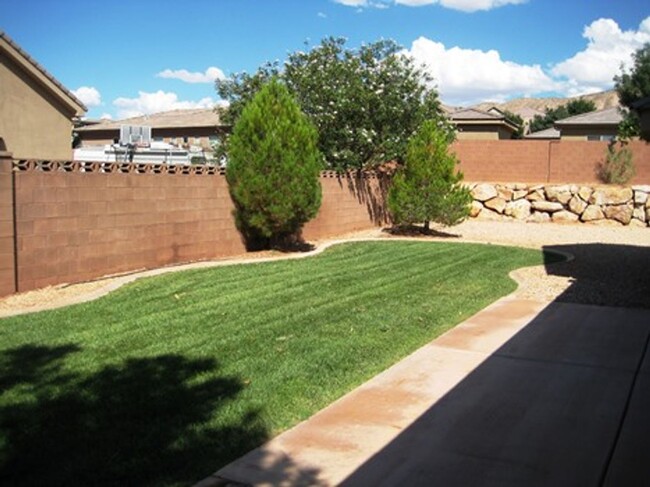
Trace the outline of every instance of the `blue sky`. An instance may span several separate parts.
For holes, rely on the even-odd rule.
[[[89,106],[88,117],[108,116],[115,119],[170,109],[210,106],[218,102],[213,79],[242,71],[254,71],[264,60],[284,60],[289,52],[305,49],[305,40],[315,45],[326,36],[344,36],[352,48],[382,38],[394,39],[433,73],[443,102],[454,105],[467,105],[486,100],[501,101],[520,96],[569,96],[609,89],[621,63],[629,63],[631,53],[650,40],[650,3],[646,0],[184,0],[0,0],[0,28]]]

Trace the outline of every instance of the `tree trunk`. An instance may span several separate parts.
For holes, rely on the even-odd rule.
[[[428,233],[430,230],[430,221],[426,220],[428,221],[424,221],[424,225],[423,230]]]

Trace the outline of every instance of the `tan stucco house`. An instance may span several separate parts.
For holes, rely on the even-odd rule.
[[[214,109],[207,109],[180,109],[141,116],[115,121],[105,120],[100,123],[83,126],[75,129],[79,140],[80,147],[101,146],[113,143],[120,135],[120,127],[124,125],[151,127],[151,140],[169,143],[182,147],[195,147],[205,151],[210,151],[214,143],[218,141],[220,136],[230,128],[223,124]]]
[[[472,108],[462,109],[449,113],[449,119],[456,127],[458,140],[478,139],[485,140],[495,140],[512,139],[518,128],[515,124],[508,120],[504,114],[496,109],[494,109],[488,112]]]
[[[617,134],[618,126],[623,119],[623,115],[618,107],[615,107],[606,109],[590,112],[566,118],[555,122],[554,128],[560,132],[560,140],[566,140],[601,141],[609,141],[614,139]]]
[[[0,150],[5,150],[13,154],[14,158],[21,159],[28,158],[70,160],[72,156],[71,137],[74,118],[82,116],[87,110],[83,103],[78,99],[13,41],[6,33],[0,31]]]

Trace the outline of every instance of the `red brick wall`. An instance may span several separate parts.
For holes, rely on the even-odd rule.
[[[463,140],[455,142],[452,148],[459,158],[461,168],[467,181],[503,182],[518,182],[599,183],[596,168],[598,163],[604,160],[607,142],[563,141],[505,140],[495,141]],[[632,184],[650,184],[650,145],[642,142],[633,142],[629,144],[634,154],[634,162],[636,169],[636,177],[632,180]]]
[[[13,211],[12,179],[11,175],[12,167],[12,162],[11,155],[6,153],[0,152],[0,296],[15,292],[14,266]]]
[[[232,218],[232,206],[225,177],[218,174],[154,174],[85,172],[75,169],[66,173],[56,163],[45,172],[28,164],[16,173],[18,291],[25,291],[55,284],[80,282],[112,274],[179,263],[243,254],[245,247]],[[324,173],[322,178],[323,202],[318,216],[306,226],[303,233],[306,239],[319,239],[368,228],[384,222],[384,180],[339,176]],[[0,274],[3,278],[0,295],[14,293],[13,226],[11,196],[9,164],[5,164],[8,174],[0,173],[0,233]]]
[[[354,175],[339,177],[332,173],[323,173],[321,180],[323,195],[322,205],[318,214],[315,219],[307,223],[303,231],[303,235],[306,240],[320,239],[370,228],[376,225],[382,225],[387,221],[385,199],[387,188],[388,179],[358,177]]]

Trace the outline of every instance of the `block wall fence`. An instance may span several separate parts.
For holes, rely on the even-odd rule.
[[[0,152],[0,296],[62,283],[82,282],[103,276],[162,266],[243,254],[245,247],[232,218],[232,207],[225,178],[218,169],[204,166],[175,166],[132,164],[107,164],[47,161],[14,161],[9,153]],[[607,143],[531,141],[459,141],[453,147],[461,162],[460,167],[468,181],[537,183],[593,183],[597,181],[595,167],[604,157]],[[389,182],[387,177],[346,175],[324,172],[321,176],[323,199],[318,216],[304,227],[303,235],[306,240],[322,239],[389,223],[384,200]],[[650,184],[650,144],[631,143],[637,171],[633,184]]]
[[[218,169],[201,166],[180,166],[79,163],[48,161],[13,161],[8,153],[0,153],[0,296],[62,283],[82,282],[107,275],[194,261],[244,254],[246,249],[232,217],[233,207],[224,175]],[[383,186],[377,177],[338,176],[326,171],[321,177],[323,199],[320,213],[304,228],[303,235],[307,240],[320,239],[368,228],[385,223]]]

